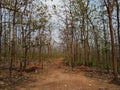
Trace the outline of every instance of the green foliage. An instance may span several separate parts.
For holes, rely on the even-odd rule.
[[[96,67],[96,62],[94,61],[90,61],[89,64],[90,67]]]
[[[84,64],[83,63],[81,60],[75,60],[75,64],[76,66],[80,66]]]
[[[38,29],[38,24],[37,20],[32,20],[33,27],[34,29]]]
[[[101,49],[104,51],[110,51],[110,46],[106,46],[105,48],[105,46]]]
[[[69,66],[69,60],[65,58],[63,61],[63,64]]]
[[[42,22],[46,22],[44,23],[48,22],[47,18],[41,18],[40,22],[41,21]]]
[[[118,63],[117,67],[118,65],[118,72],[120,75],[120,63]],[[119,60],[118,62],[120,62]]]

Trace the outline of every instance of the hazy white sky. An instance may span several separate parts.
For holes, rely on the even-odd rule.
[[[53,29],[52,27],[53,31],[52,29],[53,33],[52,34],[54,35],[52,35],[55,40],[55,41],[59,41],[59,37],[58,39],[59,34],[59,30],[60,26],[59,28],[60,22],[58,18],[59,18],[57,15],[56,16],[54,11],[57,10],[55,11],[59,11],[62,5],[63,5],[62,0],[46,0],[46,2],[45,2],[48,6],[48,8],[49,12],[52,16],[51,20],[50,20],[53,25]],[[54,10],[53,6],[54,7],[55,5],[56,9]],[[61,11],[61,13],[62,13],[62,12]]]
[[[62,25],[62,23],[60,22],[59,17],[57,15],[56,16],[54,11],[56,10],[57,12],[59,12],[59,14],[65,13],[62,10],[60,11],[61,8],[63,6],[64,3],[63,3],[63,1],[65,2],[65,1],[67,1],[67,0],[40,0],[40,1],[43,1],[45,4],[47,4],[49,12],[48,13],[50,13],[52,15],[52,17],[50,21],[52,24],[53,25],[53,28],[52,28],[53,30],[52,31],[54,32],[52,34],[54,34],[52,36],[55,39],[55,41],[59,41],[58,35],[59,36],[59,30]],[[99,0],[93,0],[93,1],[91,1],[91,6],[97,5],[97,4]],[[55,6],[56,8],[55,10],[53,8]],[[38,0],[39,1],[39,0]],[[45,2],[44,1],[45,1]]]

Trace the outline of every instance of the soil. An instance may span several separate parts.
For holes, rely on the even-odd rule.
[[[109,80],[93,79],[95,78],[86,77],[84,72],[80,71],[79,72],[71,71],[70,68],[63,66],[62,63],[63,58],[60,58],[52,61],[54,62],[50,64],[45,63],[47,64],[43,65],[45,66],[43,71],[38,73],[31,73],[27,74],[33,79],[33,81],[28,83],[24,83],[21,85],[16,87],[15,89],[18,90],[120,90],[120,86],[119,86],[112,84],[109,83]]]

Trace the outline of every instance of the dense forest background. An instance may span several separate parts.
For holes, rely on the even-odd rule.
[[[102,72],[108,73],[112,73],[114,75],[113,79],[118,80],[120,71],[120,1],[118,0],[67,0],[57,1],[58,5],[55,5],[55,0],[48,1],[46,0],[1,0],[0,3],[0,67],[1,71],[5,69],[8,70],[7,74],[10,78],[19,71],[20,76],[25,71],[28,65],[32,62],[37,62],[42,68],[44,67],[43,62],[49,58],[64,57],[64,64],[65,64],[71,67],[71,71],[75,66],[80,66],[82,65],[92,67]],[[17,68],[17,72],[13,71]]]

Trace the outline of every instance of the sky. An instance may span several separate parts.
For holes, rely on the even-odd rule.
[[[61,23],[58,18],[59,17],[55,14],[55,10],[58,11],[59,11],[62,5],[63,5],[62,0],[46,0],[45,4],[46,3],[47,4],[49,12],[52,16],[51,20],[50,18],[50,23],[54,24],[53,25],[52,30],[53,28],[52,32],[53,31],[52,35],[53,39],[57,42],[59,42],[59,35],[60,23]],[[52,8],[54,7],[55,4],[56,9]],[[61,11],[61,13],[62,13],[62,12]]]
[[[45,1],[44,3],[47,4],[49,13],[52,15],[52,18],[50,19],[50,23],[53,25],[52,30],[53,31],[52,36],[54,40],[57,42],[59,42],[59,30],[63,26],[60,20],[59,19],[59,17],[55,14],[55,10],[60,13],[59,14],[61,14],[65,12],[62,12],[61,8],[65,4],[62,2],[66,0],[44,0]],[[92,0],[90,4],[91,4],[91,7],[94,7],[94,5],[98,5],[99,4],[99,0]],[[53,8],[55,6],[55,9]],[[42,0],[43,1],[43,0]],[[61,11],[60,11],[61,10]]]

